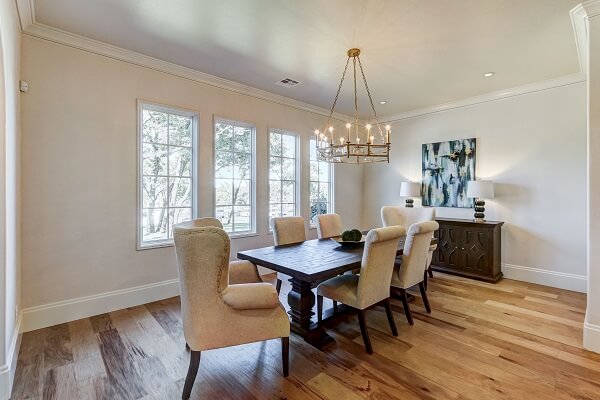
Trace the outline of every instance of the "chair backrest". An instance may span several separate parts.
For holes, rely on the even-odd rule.
[[[183,222],[177,225],[183,228],[206,227],[210,226],[219,228],[223,229],[223,226],[220,220],[210,217],[200,218],[188,221]]]
[[[361,266],[357,291],[357,300],[361,306],[367,307],[389,297],[390,293],[390,282],[391,282],[395,259],[400,238],[406,233],[405,229],[400,226],[393,226],[370,230],[366,237]]]
[[[271,219],[271,225],[273,232],[275,246],[304,242],[306,239],[305,223],[303,218],[298,216],[294,216],[292,217],[276,217]]]
[[[426,221],[413,224],[409,228],[404,246],[401,266],[399,270],[397,280],[402,288],[408,288],[423,281],[424,277],[424,270],[428,268],[429,255],[432,235],[435,230],[439,229],[439,224],[435,221]]]
[[[409,229],[411,225],[418,222],[431,221],[435,221],[435,208],[431,207],[426,207],[414,208],[394,206],[384,206],[381,210],[381,215],[383,226],[388,226],[399,225],[403,226],[407,229]]]
[[[343,228],[341,216],[337,214],[334,213],[330,214],[321,214],[316,216],[317,228],[318,239],[329,238],[343,234]]]
[[[181,295],[181,314],[185,332],[191,332],[194,326],[198,326],[201,318],[205,325],[207,320],[218,320],[218,305],[222,302],[220,294],[228,286],[230,243],[230,239],[227,233],[221,228],[212,226],[196,227],[187,222],[174,226],[173,232],[179,276]]]

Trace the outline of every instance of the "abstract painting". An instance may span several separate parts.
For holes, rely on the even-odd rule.
[[[467,182],[475,179],[476,143],[476,138],[426,144],[422,144],[422,206],[468,208],[473,207],[473,199],[467,197]]]

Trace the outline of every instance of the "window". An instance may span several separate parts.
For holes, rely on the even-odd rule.
[[[254,141],[255,131],[254,127],[238,122],[219,120],[215,122],[215,217],[221,221],[226,231],[234,234],[255,233],[254,186]]]
[[[180,222],[192,219],[195,215],[196,160],[197,114],[156,105],[140,103],[139,110],[139,183],[138,248],[156,247],[172,244],[172,226]]]
[[[320,214],[333,213],[333,178],[332,167],[330,163],[317,160],[316,144],[314,139],[310,139],[310,179],[309,183],[310,189],[310,221],[311,225],[316,224],[315,217]]]
[[[277,217],[297,215],[297,179],[297,157],[298,153],[297,136],[277,130],[271,130],[269,137],[269,218]]]

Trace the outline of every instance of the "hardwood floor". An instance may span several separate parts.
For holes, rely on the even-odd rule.
[[[436,273],[429,285],[428,293],[433,313],[426,314],[417,291],[417,300],[411,304],[415,325],[408,325],[399,300],[393,300],[392,304],[399,333],[397,339],[391,335],[384,307],[367,311],[367,319],[374,355],[366,355],[356,315],[346,315],[325,324],[329,334],[336,339],[337,345],[323,353],[292,334],[290,344],[290,375],[286,380],[281,376],[280,345],[278,340],[203,352],[198,377],[192,393],[192,399],[466,399],[600,399],[600,355],[582,350],[582,326],[585,308],[585,295],[577,293],[509,280],[491,284]],[[12,399],[179,399],[189,360],[181,330],[179,300],[174,298],[23,334]],[[284,284],[280,296],[284,300],[289,288]]]

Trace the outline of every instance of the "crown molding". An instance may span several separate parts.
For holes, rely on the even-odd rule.
[[[576,73],[544,81],[523,85],[510,89],[493,92],[485,94],[430,107],[426,107],[381,118],[382,123],[391,123],[410,118],[456,109],[508,98],[541,91],[574,84],[586,81],[586,77],[581,73]]]
[[[587,76],[588,70],[588,59],[589,55],[588,36],[588,26],[589,20],[594,18],[600,15],[600,0],[590,0],[582,3],[570,10],[570,14],[575,40],[581,72]]]
[[[324,116],[330,115],[328,109],[215,76],[119,47],[91,39],[56,28],[45,25],[35,21],[33,0],[16,0],[22,34],[89,52],[147,68],[229,91]],[[379,118],[383,122],[390,123],[405,119],[483,103],[582,82],[587,78],[587,24],[589,19],[600,15],[600,0],[589,0],[575,7],[570,11],[576,42],[581,72],[544,81],[441,104]],[[354,118],[344,114],[335,112],[333,118],[346,121]]]
[[[33,0],[15,0],[21,29],[21,31],[25,31],[27,28],[35,23],[35,19],[34,6]]]
[[[330,110],[294,99],[259,89],[202,72],[186,67],[105,43],[91,39],[42,24],[34,22],[21,32],[25,35],[52,42],[114,59],[193,81],[210,86],[215,87],[236,93],[268,101],[293,108],[325,116],[329,115]],[[334,111],[333,118],[344,121],[350,120],[354,118]]]

